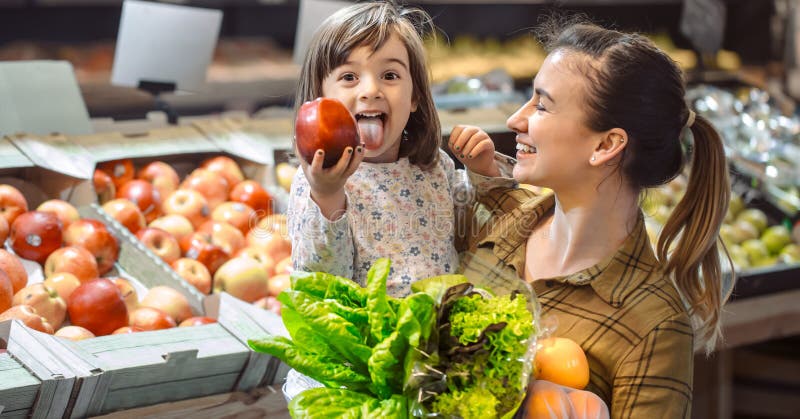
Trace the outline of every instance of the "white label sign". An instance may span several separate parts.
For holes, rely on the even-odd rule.
[[[174,83],[177,90],[195,92],[204,90],[207,69],[212,59],[220,28],[222,17],[222,11],[131,0],[126,0],[123,5],[112,72],[112,84],[125,86],[138,87],[141,81],[164,83]]]

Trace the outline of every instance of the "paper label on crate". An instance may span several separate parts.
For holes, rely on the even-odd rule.
[[[27,133],[46,135],[53,133],[83,135],[91,133],[92,129],[88,112],[84,102],[71,63],[64,61],[17,61],[13,62],[0,62],[0,127],[0,135]]]
[[[16,168],[33,167],[33,163],[18,149],[6,138],[0,138],[0,169],[5,168]]]
[[[94,168],[94,159],[85,149],[71,142],[65,137],[60,135],[46,136],[19,135],[11,138],[14,144],[22,150],[32,162],[41,167],[79,179],[92,179]]]
[[[160,130],[154,130],[151,134],[139,136],[135,135],[120,136],[119,134],[83,136],[73,139],[91,153],[96,162],[128,158],[154,157],[185,154],[190,153],[216,152],[220,149],[200,133],[188,127],[182,127]]]

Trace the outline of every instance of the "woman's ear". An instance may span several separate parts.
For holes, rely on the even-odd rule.
[[[614,128],[601,135],[593,153],[590,159],[590,165],[597,166],[603,165],[617,157],[624,150],[628,143],[628,138],[627,133],[622,129],[618,128]]]

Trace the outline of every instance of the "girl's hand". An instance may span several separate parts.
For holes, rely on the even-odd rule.
[[[328,168],[322,168],[325,155],[323,150],[317,150],[310,165],[304,159],[300,159],[301,167],[310,185],[312,199],[316,202],[324,216],[333,221],[344,213],[346,203],[344,186],[348,178],[355,172],[365,155],[363,144],[354,149],[348,146],[336,164]]]
[[[500,172],[494,159],[495,149],[494,143],[487,133],[475,126],[461,125],[456,125],[451,133],[448,143],[450,149],[459,161],[472,172],[485,176],[494,177],[500,176]]]

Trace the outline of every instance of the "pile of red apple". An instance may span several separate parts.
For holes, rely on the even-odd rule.
[[[0,246],[0,321],[17,319],[36,330],[76,340],[110,334],[163,329],[169,327],[204,324],[215,320],[193,317],[189,301],[176,290],[166,287],[153,287],[140,302],[134,287],[128,280],[118,277],[105,278],[101,276],[110,272],[118,256],[119,243],[102,222],[90,219],[81,219],[76,208],[63,200],[48,200],[32,211],[28,211],[27,201],[20,191],[9,185],[0,185],[0,244],[7,243],[13,253]],[[29,284],[28,275],[20,258],[37,262],[42,266],[44,281]]]
[[[279,304],[275,298],[289,283],[291,244],[287,237],[285,215],[272,213],[273,197],[257,182],[245,179],[241,169],[233,159],[223,156],[206,159],[181,181],[177,171],[165,162],[153,161],[136,170],[131,159],[111,161],[99,165],[94,177],[94,184],[104,210],[124,226],[183,278],[204,294],[225,291],[242,300],[279,312]]]

